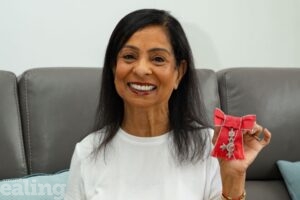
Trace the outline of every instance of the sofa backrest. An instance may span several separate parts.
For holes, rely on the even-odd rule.
[[[25,146],[29,173],[51,173],[68,168],[75,144],[89,133],[94,131],[94,127],[100,84],[100,80],[101,70],[96,68],[46,68],[34,69],[27,71],[21,75],[19,82],[19,94]]]
[[[243,115],[252,113],[257,115],[257,122],[267,128],[272,132],[272,137],[270,145],[263,150],[248,170],[247,179],[255,180],[264,179],[282,179],[276,165],[276,161],[281,159],[292,161],[300,160],[300,144],[299,146],[300,137],[300,69],[294,68],[234,68],[232,69],[226,69],[218,72],[219,90],[221,104],[221,108],[227,113],[233,115]]]
[[[199,85],[201,101],[203,102],[204,108],[199,108],[199,111],[205,112],[212,127],[214,126],[213,117],[214,110],[215,108],[220,106],[220,101],[218,91],[218,86],[217,77],[216,73],[212,70],[208,69],[196,69],[198,78],[199,80]]]
[[[27,174],[27,170],[25,158],[24,148],[21,128],[21,124],[17,91],[17,79],[14,73],[0,70],[0,158],[1,162],[0,167],[0,179],[13,178],[20,177]]]
[[[99,95],[101,74],[101,69],[97,68],[41,68],[30,70],[21,75],[19,82],[19,89],[21,112],[26,152],[26,156],[28,160],[29,173],[52,173],[69,167],[72,154],[74,150],[75,144],[88,134],[94,131],[95,118]],[[215,107],[219,105],[219,100],[217,84],[217,77],[214,71],[206,69],[198,69],[197,74],[200,80],[200,93],[202,94],[205,107],[205,112],[210,114],[207,116],[212,124],[212,114]],[[200,107],[198,112],[203,112]]]

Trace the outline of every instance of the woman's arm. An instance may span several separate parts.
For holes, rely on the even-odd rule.
[[[78,147],[76,144],[76,147],[72,157],[70,169],[69,174],[68,182],[65,195],[64,200],[85,200],[85,196],[83,190],[83,183],[81,175],[81,160],[78,154]]]

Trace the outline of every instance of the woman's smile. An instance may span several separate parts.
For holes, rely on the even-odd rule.
[[[157,87],[154,85],[149,83],[133,82],[129,82],[127,85],[129,86],[130,90],[136,94],[141,95],[147,95],[151,92],[155,90]]]

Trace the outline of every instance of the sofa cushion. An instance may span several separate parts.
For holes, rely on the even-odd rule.
[[[48,200],[63,200],[65,192],[69,171],[63,171],[53,174],[35,174],[18,179],[12,179],[0,181],[0,200],[10,200],[12,199],[17,200],[41,200],[39,199]]]
[[[289,192],[290,195],[293,200],[297,200],[300,199],[300,161],[296,162],[292,162],[281,160],[280,160],[276,162],[282,175]]]
[[[32,69],[22,74],[19,81],[19,88],[21,112],[24,134],[27,159],[30,173],[53,173],[60,170],[68,168],[75,145],[79,141],[88,134],[94,131],[95,119],[98,102],[98,98],[100,87],[100,80],[101,70],[98,68],[59,68],[46,68]]]
[[[300,140],[300,125],[299,121],[300,117],[300,68],[232,68],[222,70],[218,72],[219,90],[222,108],[226,113],[234,115],[257,114],[257,122],[270,130],[272,134],[271,143],[259,154],[257,158],[247,171],[247,180],[263,180],[282,179],[280,174],[276,165],[276,161],[281,159],[293,161],[300,160],[300,146],[298,141]]]
[[[286,189],[284,182],[279,180],[256,180],[250,181],[252,180],[246,182],[246,191],[247,195],[246,199],[253,200],[290,200],[290,197],[288,192]]]
[[[1,162],[0,167],[0,180],[6,178],[23,176],[27,174],[27,170],[25,158],[24,148],[21,128],[21,124],[19,108],[17,89],[17,78],[13,73],[5,71],[0,71],[0,158]]]

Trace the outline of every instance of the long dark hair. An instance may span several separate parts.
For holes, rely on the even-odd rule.
[[[167,12],[163,10],[151,9],[141,9],[130,13],[120,20],[111,35],[106,51],[102,75],[102,79],[98,115],[97,128],[105,131],[97,151],[98,152],[110,143],[120,127],[124,116],[124,108],[123,101],[117,93],[114,84],[114,79],[113,70],[116,66],[117,60],[117,55],[129,38],[137,31],[145,27],[152,25],[159,25],[164,27],[167,32],[176,60],[176,66],[179,67],[181,62],[185,60],[187,64],[186,72],[181,81],[177,89],[173,91],[169,101],[169,114],[170,126],[173,132],[173,146],[179,161],[195,161],[203,157],[207,142],[208,137],[206,133],[203,129],[209,127],[209,123],[204,111],[202,102],[200,98],[198,86],[199,83],[197,78],[191,49],[183,29],[179,22]]]

